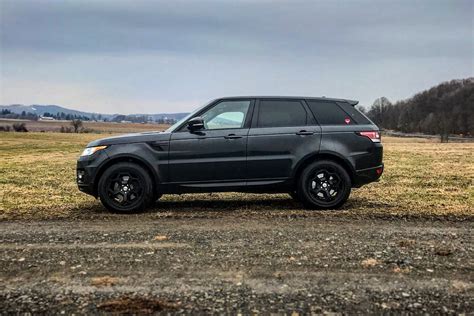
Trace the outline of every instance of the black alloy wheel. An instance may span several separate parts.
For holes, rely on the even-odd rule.
[[[350,178],[346,170],[338,164],[332,161],[320,161],[309,165],[304,170],[299,180],[298,192],[301,199],[306,205],[312,208],[327,209],[339,208],[349,197],[351,189],[351,183]]]
[[[107,191],[109,198],[122,207],[132,205],[138,201],[143,194],[143,189],[140,184],[140,181],[137,175],[135,175],[130,172],[124,172],[120,173],[115,173],[112,178],[107,179]]]
[[[153,190],[151,178],[142,167],[133,163],[123,162],[110,166],[100,178],[98,187],[100,200],[106,208],[115,212],[125,212],[123,213],[142,211],[148,206],[153,198]]]
[[[309,186],[308,190],[313,197],[314,198],[322,202],[328,203],[336,199],[338,195],[343,189],[343,183],[340,178],[337,172],[331,168],[324,167],[326,168],[317,169],[313,174],[308,180],[307,185]]]

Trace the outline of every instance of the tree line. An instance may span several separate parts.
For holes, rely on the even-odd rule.
[[[159,124],[174,124],[178,120],[171,118],[166,118],[164,117],[158,118],[153,121],[149,116],[145,115],[117,115],[111,119],[104,118],[101,114],[95,115],[94,114],[90,117],[84,115],[68,114],[61,112],[57,112],[56,114],[45,112],[41,117],[49,117],[53,118],[57,120],[61,120],[74,121],[72,120],[91,121],[89,120],[95,121],[97,120],[106,122],[110,120],[112,122],[118,122],[127,121],[135,123],[142,123],[153,122]],[[40,119],[40,116],[34,113],[23,111],[20,113],[15,113],[7,109],[2,109],[0,112],[0,118],[19,119],[32,120],[36,121],[36,120]]]
[[[474,136],[474,78],[467,78],[469,79],[456,80],[445,82],[417,94],[406,100],[399,101],[393,104],[385,97],[380,98],[376,100],[366,114],[373,121],[381,128],[408,133],[440,134],[442,138],[447,140],[448,135]]]
[[[18,119],[33,120],[38,120],[39,118],[39,116],[37,114],[29,112],[24,111],[20,114],[11,112],[10,110],[6,109],[2,109],[0,112],[0,118]]]
[[[152,117],[145,115],[116,115],[115,117],[110,120],[113,122],[120,122],[125,121],[135,123],[148,123],[153,122],[159,124],[173,124],[177,122],[177,120],[172,118],[168,118],[162,117],[152,120]]]
[[[0,118],[19,119],[32,120],[36,121],[41,117],[34,113],[23,111],[20,113],[15,113],[7,109],[2,109],[0,112]],[[63,112],[59,112],[55,114],[46,112],[41,116],[45,117],[49,117],[53,118],[57,120],[66,120],[70,121],[75,120],[89,121],[91,119],[85,115],[67,114]]]

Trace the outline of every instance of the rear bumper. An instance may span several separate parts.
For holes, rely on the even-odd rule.
[[[375,167],[359,170],[356,171],[355,179],[353,187],[359,187],[365,184],[367,184],[373,182],[378,181],[382,174],[384,170],[384,165],[382,164],[380,165]]]

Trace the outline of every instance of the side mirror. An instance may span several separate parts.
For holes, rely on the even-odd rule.
[[[187,124],[189,126],[187,126],[190,131],[195,131],[197,130],[204,129],[204,121],[202,117],[193,117],[195,118],[190,119]]]

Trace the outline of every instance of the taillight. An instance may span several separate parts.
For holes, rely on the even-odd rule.
[[[381,137],[379,132],[377,131],[365,131],[361,132],[357,132],[357,134],[361,136],[368,137],[372,142],[376,142],[377,143],[381,142]]]

